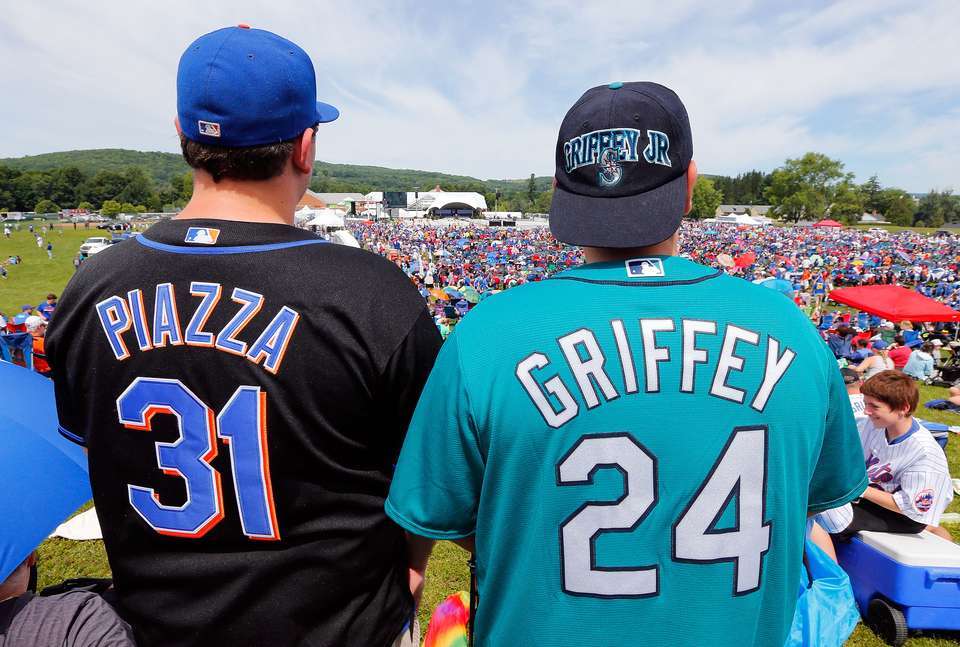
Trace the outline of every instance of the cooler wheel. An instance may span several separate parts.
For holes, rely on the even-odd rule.
[[[877,598],[870,602],[868,612],[868,625],[888,644],[898,647],[908,639],[908,629],[904,615],[898,608],[892,605],[885,600]]]

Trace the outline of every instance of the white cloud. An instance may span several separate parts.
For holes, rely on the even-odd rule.
[[[960,4],[950,0],[906,4],[892,0],[851,0],[814,10],[741,0],[732,4],[695,0],[594,4],[571,0],[535,0],[475,6],[456,3],[318,2],[238,0],[202,6],[182,0],[162,3],[52,1],[9,5],[0,29],[0,74],[13,97],[0,104],[0,156],[92,147],[178,150],[171,123],[175,110],[175,71],[180,52],[196,36],[219,26],[245,22],[283,34],[306,48],[318,69],[318,95],[341,108],[343,119],[323,129],[320,156],[331,161],[433,169],[492,178],[552,173],[556,129],[567,108],[588,87],[614,80],[657,80],[676,89],[689,108],[700,170],[729,173],[772,167],[807,150],[819,150],[844,160],[859,174],[879,172],[883,181],[913,190],[957,184],[960,148],[948,144],[956,140],[958,117],[945,100],[960,96],[955,70],[960,44],[953,32],[960,21]]]

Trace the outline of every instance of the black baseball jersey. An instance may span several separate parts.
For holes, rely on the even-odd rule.
[[[412,614],[403,531],[384,514],[383,504],[409,419],[442,341],[417,292],[398,268],[369,252],[326,243],[308,232],[284,225],[212,220],[170,220],[87,260],[64,291],[47,335],[62,434],[88,446],[92,488],[122,613],[143,645],[249,645],[374,646],[391,644]]]

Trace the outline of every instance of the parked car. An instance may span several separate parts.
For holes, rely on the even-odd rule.
[[[120,222],[111,222],[98,225],[98,229],[103,229],[109,231],[125,231],[130,229],[130,225],[128,223]]]
[[[110,238],[102,237],[91,237],[86,239],[79,249],[80,253],[88,256],[96,253],[110,246],[112,242]]]

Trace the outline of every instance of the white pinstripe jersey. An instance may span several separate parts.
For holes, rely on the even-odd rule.
[[[860,393],[849,394],[850,403],[854,414],[855,420],[860,421],[866,417],[865,410],[864,396]]]
[[[858,421],[860,435],[868,477],[871,483],[892,494],[902,513],[915,521],[932,525],[938,525],[942,513],[953,498],[952,486],[946,458],[942,449],[927,429],[914,420],[911,429],[905,434],[891,443],[887,441],[885,428],[876,427],[868,417]]]

